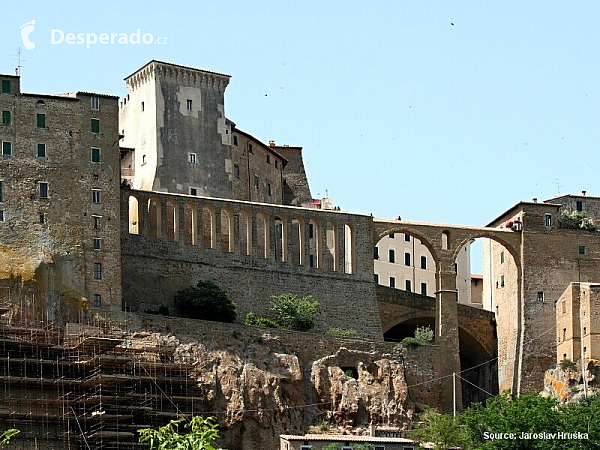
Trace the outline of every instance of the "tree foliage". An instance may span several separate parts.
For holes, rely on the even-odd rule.
[[[262,316],[257,316],[252,312],[248,312],[245,317],[244,324],[250,326],[257,326],[269,328],[281,328],[281,326],[274,320],[270,318]]]
[[[20,433],[20,430],[16,429],[7,429],[1,434],[0,435],[0,446],[3,446],[9,444],[11,438],[15,436]]]
[[[316,311],[319,303],[313,300],[312,296],[300,297],[294,294],[284,294],[271,297],[271,309],[275,315],[276,322],[284,328],[299,331],[307,331],[313,328],[315,323]]]
[[[561,227],[565,228],[574,229],[584,229],[590,231],[595,231],[596,227],[593,219],[588,218],[586,211],[562,211],[560,218],[560,223]]]
[[[157,429],[139,429],[139,442],[148,442],[150,446],[150,450],[218,450],[215,440],[219,437],[218,431],[218,427],[213,417],[205,418],[198,416],[194,416],[189,421],[183,417],[177,420],[173,420],[166,425]],[[190,431],[184,434],[179,434],[180,428],[188,429]]]
[[[409,437],[420,443],[433,443],[436,449],[446,450],[456,447],[469,448],[467,445],[469,441],[468,436],[464,429],[459,426],[459,418],[448,414],[439,414],[436,409],[429,408],[420,414],[419,418],[422,423],[419,427],[409,431]]]
[[[234,322],[237,316],[235,303],[228,298],[226,292],[214,283],[210,281],[200,281],[197,286],[181,290],[175,295],[174,302],[175,306],[185,315],[189,317],[212,321],[229,322]]]

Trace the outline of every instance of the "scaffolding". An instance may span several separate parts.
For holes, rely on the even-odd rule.
[[[201,390],[192,377],[193,365],[176,361],[175,350],[172,346],[156,346],[134,347],[118,328],[105,324],[94,326],[79,324],[59,330],[46,323],[20,325],[0,323],[0,382],[5,387],[0,402],[1,430],[14,427],[21,431],[6,448],[46,450],[69,449],[127,449],[148,448],[147,444],[139,443],[137,429],[159,427],[180,416],[191,417],[209,406],[202,400]]]

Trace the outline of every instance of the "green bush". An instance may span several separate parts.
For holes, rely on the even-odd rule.
[[[576,369],[576,364],[572,361],[569,359],[564,359],[560,364],[560,368],[564,371],[569,369],[572,370]]]
[[[225,291],[211,281],[199,281],[196,287],[192,287],[179,291],[175,296],[174,303],[184,316],[206,320],[224,322],[234,322],[237,316],[235,303],[228,298]]]
[[[433,342],[434,337],[434,333],[432,329],[428,326],[424,326],[422,327],[417,327],[415,331],[415,338],[418,340],[426,342]]]
[[[313,328],[315,323],[316,310],[319,304],[318,302],[313,300],[311,295],[299,298],[296,294],[283,294],[271,297],[271,309],[274,313],[276,317],[276,322],[283,328],[299,331],[307,331]]]
[[[590,231],[596,231],[596,226],[593,220],[587,217],[587,213],[584,211],[563,211],[560,218],[559,222],[561,227],[571,229],[584,229]]]
[[[244,324],[250,326],[257,326],[269,328],[281,328],[281,326],[274,320],[267,317],[261,316],[256,316],[252,311],[245,316]]]
[[[334,327],[327,330],[326,334],[333,336],[342,337],[348,337],[353,338],[360,337],[358,333],[355,329],[351,328],[349,329],[345,329],[337,327]]]

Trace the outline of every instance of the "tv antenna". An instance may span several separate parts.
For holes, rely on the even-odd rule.
[[[16,59],[17,63],[17,67],[15,69],[16,76],[20,76],[21,75],[22,67],[22,62],[24,62],[27,60],[22,59],[21,47],[18,47],[17,57],[12,59]]]
[[[557,187],[557,195],[560,195],[560,190],[561,186],[560,183],[558,179],[555,179],[553,185],[554,183]]]

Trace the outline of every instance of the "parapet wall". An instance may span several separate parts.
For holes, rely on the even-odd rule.
[[[222,287],[237,304],[239,322],[249,312],[268,314],[270,296],[285,293],[313,296],[320,304],[315,330],[324,331],[332,327],[355,328],[361,336],[378,339],[382,337],[373,279],[372,250],[372,224],[370,216],[328,211],[181,195],[123,189],[121,193],[122,214],[130,219],[122,221],[123,302],[126,309],[142,311],[164,305],[172,307],[174,295],[180,290],[195,284],[200,280],[210,280]]]

